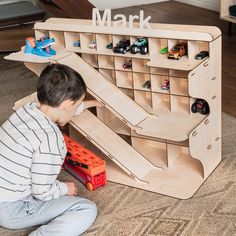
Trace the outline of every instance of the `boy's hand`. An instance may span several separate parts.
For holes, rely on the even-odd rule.
[[[74,183],[72,182],[65,182],[66,186],[67,184],[68,191],[67,195],[71,196],[75,196],[78,195],[78,190]]]

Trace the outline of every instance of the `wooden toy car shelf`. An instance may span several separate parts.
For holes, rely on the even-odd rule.
[[[52,61],[70,66],[81,74],[87,85],[89,93],[104,104],[104,108],[97,109],[97,117],[87,110],[79,116],[72,119],[70,125],[76,129],[97,147],[105,153],[107,165],[107,178],[111,181],[183,199],[191,197],[221,161],[221,31],[215,27],[183,25],[151,24],[151,29],[142,29],[135,27],[131,29],[109,26],[92,26],[91,20],[77,20],[52,18],[43,23],[36,23],[34,27],[36,39],[46,35],[55,38],[56,43],[52,47],[57,51],[57,55],[49,58],[44,58],[24,54],[23,50],[9,55],[5,59],[23,61],[27,67],[39,75],[45,66]],[[122,39],[128,39],[133,43],[139,37],[146,37],[148,41],[149,52],[145,55],[128,53],[124,54],[114,53],[112,49],[105,48],[109,43],[115,45]],[[188,47],[188,55],[183,56],[180,60],[169,60],[166,55],[159,54],[159,50],[165,47],[172,48],[177,42],[186,42]],[[211,112],[207,115],[191,112],[191,106],[197,98],[207,100]],[[195,60],[195,55],[202,50],[209,50],[209,57],[202,60]],[[170,90],[159,89],[162,79],[169,79]],[[28,101],[36,99],[34,94],[16,103],[16,108]],[[132,61],[132,68],[124,69],[122,65],[130,60]],[[151,80],[151,88],[144,88],[143,85],[147,80]],[[92,48],[87,47],[91,41],[96,42],[96,47]],[[79,46],[73,46],[79,40]]]

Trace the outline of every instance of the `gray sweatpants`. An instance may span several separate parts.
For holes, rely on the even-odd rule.
[[[31,233],[30,236],[76,236],[81,234],[87,230],[91,226],[95,219],[97,214],[97,209],[95,204],[89,200],[77,197],[69,196],[65,196],[49,201],[42,201],[35,199],[31,196],[21,200],[10,203],[4,203],[0,204],[0,226],[10,229],[20,229],[37,225],[41,225],[39,228]]]

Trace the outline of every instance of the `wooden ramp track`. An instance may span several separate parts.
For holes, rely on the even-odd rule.
[[[155,166],[141,155],[140,153],[127,143],[114,132],[107,126],[89,111],[85,110],[82,114],[73,118],[70,123],[73,127],[81,133],[90,141],[101,150],[115,163],[127,173],[128,173],[130,177],[136,180],[145,183],[149,183],[146,181],[142,181],[148,174],[154,170],[158,171],[162,171],[162,168]]]
[[[119,89],[104,76],[95,69],[89,64],[86,62],[79,56],[74,53],[70,55],[61,59],[57,60],[58,63],[66,65],[72,68],[80,74],[84,79],[88,89],[90,93],[100,101],[110,110],[125,123],[129,126],[134,127],[136,126],[150,115],[140,106],[135,103],[135,102]]]

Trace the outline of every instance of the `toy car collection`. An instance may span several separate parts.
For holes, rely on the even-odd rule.
[[[75,42],[73,44],[74,47],[80,47],[80,41],[79,40]]]
[[[128,51],[130,50],[130,40],[123,39],[119,41],[113,49],[113,52],[116,53],[120,53],[124,54]]]
[[[143,88],[151,89],[149,88],[151,88],[151,82],[152,81],[148,80],[143,84]]]
[[[161,85],[161,89],[164,90],[169,90],[170,86],[169,84],[169,80],[166,79],[162,81]]]
[[[187,54],[187,44],[185,43],[179,43],[175,45],[168,53],[168,59],[175,59],[180,60],[181,57]]]
[[[63,165],[64,169],[68,171],[85,185],[87,189],[91,191],[97,189],[98,187],[106,185],[107,181],[106,180],[106,176],[105,161],[100,158],[77,142],[65,135],[64,134],[64,138],[67,148],[67,154]]]
[[[130,49],[130,52],[133,54],[135,54],[139,52],[144,55],[148,53],[148,40],[145,38],[138,38],[132,45]]]
[[[97,42],[93,41],[89,43],[88,47],[91,49],[96,49],[96,43]]]
[[[205,100],[201,99],[197,99],[195,103],[192,104],[191,109],[192,112],[195,113],[199,112],[200,113],[204,115],[207,115],[209,112],[209,106],[207,102]]]
[[[204,59],[204,58],[209,56],[209,52],[207,51],[202,51],[198,53],[195,57],[195,59],[200,60]]]
[[[130,59],[129,61],[123,64],[123,68],[126,69],[131,69],[132,67],[132,62]]]
[[[55,39],[53,38],[49,38],[48,36],[44,36],[37,40],[35,38],[31,37],[26,38],[26,44],[24,52],[26,53],[33,54],[38,55],[36,56],[49,57],[55,55],[56,55],[56,51],[51,48],[51,45],[55,43]]]

